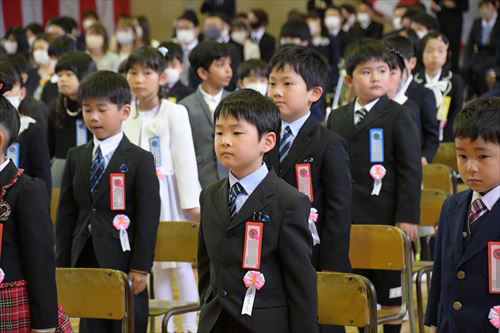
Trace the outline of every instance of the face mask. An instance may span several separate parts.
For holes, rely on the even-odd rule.
[[[83,21],[83,29],[86,30],[91,26],[94,24],[94,20],[90,19]]]
[[[179,80],[180,76],[180,71],[174,68],[167,68],[165,71],[165,72],[167,76],[167,81],[170,86],[172,86],[176,84]]]
[[[85,37],[87,47],[91,49],[95,49],[102,48],[102,47],[104,43],[104,39],[102,36],[98,35],[87,35],[86,38]]]
[[[224,42],[228,40],[229,38],[229,30],[227,29],[223,29],[221,33],[221,40]]]
[[[325,24],[327,28],[331,30],[340,28],[341,21],[339,16],[328,16],[326,17],[325,18]]]
[[[392,21],[392,24],[395,30],[400,30],[402,27],[402,18],[400,17],[394,17]]]
[[[129,30],[125,31],[117,31],[116,34],[116,38],[118,43],[123,44],[129,44],[133,42],[134,38],[133,32]]]
[[[14,107],[17,111],[21,102],[21,101],[19,96],[4,96]]]
[[[360,13],[357,15],[357,19],[362,28],[365,29],[368,27],[371,22],[371,18],[370,18],[369,14],[365,13]]]
[[[33,51],[33,57],[36,64],[41,65],[46,65],[50,63],[50,58],[48,54],[48,51],[44,49],[37,49]]]
[[[308,24],[311,35],[315,35],[319,33],[321,32],[319,31],[321,31],[319,26],[315,24]]]
[[[261,95],[266,96],[267,96],[268,85],[264,83],[248,83],[245,88],[251,89],[256,91],[260,93]]]
[[[32,35],[28,37],[28,42],[30,47],[32,46],[36,38],[36,36],[34,35]]]
[[[17,42],[15,41],[5,40],[3,44],[4,47],[7,54],[12,54],[16,53],[17,49]]]
[[[194,31],[190,30],[186,30],[180,29],[182,30],[177,30],[176,35],[177,40],[181,43],[185,44],[189,44],[190,43],[194,40],[195,36],[194,35]]]
[[[205,37],[209,39],[209,40],[216,41],[220,39],[221,37],[221,33],[217,28],[213,27],[209,27],[205,29],[204,32]]]
[[[417,35],[420,40],[422,39],[426,36],[427,32],[425,31],[419,30],[421,31],[415,31]]]
[[[240,44],[243,45],[247,39],[247,33],[244,31],[235,31],[231,33],[231,39]]]

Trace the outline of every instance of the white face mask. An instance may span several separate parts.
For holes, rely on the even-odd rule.
[[[311,23],[309,24],[308,24],[311,35],[314,35],[312,36],[319,34],[321,31],[320,27],[316,24]]]
[[[325,26],[330,30],[339,29],[340,27],[341,22],[340,17],[336,16],[326,16],[325,19]]]
[[[174,85],[179,81],[180,77],[180,71],[174,68],[167,68],[165,71],[165,72],[167,76],[167,81],[170,87]]]
[[[134,40],[134,35],[132,31],[130,30],[126,30],[128,31],[117,31],[116,34],[116,38],[118,43],[123,44],[131,44]]]
[[[229,30],[227,29],[223,29],[221,32],[221,42],[225,42],[229,37]]]
[[[14,107],[17,111],[19,107],[21,100],[19,96],[4,96]]]
[[[392,21],[392,24],[395,30],[400,30],[402,27],[402,18],[400,17],[394,17]]]
[[[44,49],[37,49],[33,51],[33,57],[36,64],[41,65],[48,65],[50,62],[50,58],[48,54],[48,51]]]
[[[365,29],[368,27],[371,22],[371,19],[369,14],[365,13],[360,13],[357,15],[357,19],[362,28]]]
[[[104,44],[104,39],[102,36],[98,35],[86,35],[86,39],[85,37],[87,47],[91,49],[95,49],[102,48],[102,47]]]
[[[235,31],[231,33],[231,39],[238,43],[242,45],[244,44],[248,37],[247,33],[244,31]]]
[[[5,40],[3,43],[3,45],[7,54],[15,54],[18,46],[16,41]]]
[[[247,84],[244,88],[246,88],[254,90],[260,93],[261,95],[266,96],[267,96],[268,85],[264,83],[260,83],[256,82],[257,83],[251,83]]]
[[[195,36],[194,32],[193,30],[189,30],[181,29],[176,31],[176,37],[179,42],[183,44],[188,44],[192,42],[194,40]]]

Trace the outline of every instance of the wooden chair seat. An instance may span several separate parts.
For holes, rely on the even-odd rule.
[[[180,309],[188,311],[199,311],[199,305],[198,303],[178,301],[174,300],[169,301],[153,299],[149,303],[149,315],[154,317],[163,315],[175,309]]]
[[[398,315],[400,310],[398,309],[381,309],[377,310],[377,316],[378,320],[380,320],[386,318],[391,318]]]

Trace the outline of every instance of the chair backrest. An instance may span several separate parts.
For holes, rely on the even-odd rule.
[[[377,318],[376,295],[375,290],[371,282],[363,276],[352,274],[329,272],[317,272],[318,302],[318,307],[319,323],[327,325],[352,326],[359,327],[369,327],[369,332],[376,332],[377,324]]]
[[[197,263],[197,251],[198,237],[199,223],[191,222],[159,222],[155,254],[155,261],[165,261],[186,262]]]
[[[446,193],[451,194],[455,193],[456,187],[456,180],[453,175],[453,170],[449,166],[442,164],[429,164],[423,166],[423,187],[425,188],[442,190]]]
[[[433,163],[437,163],[444,164],[448,166],[453,169],[453,170],[458,172],[456,156],[456,152],[455,145],[453,142],[440,142],[438,150],[433,160]]]
[[[84,268],[56,268],[56,276],[58,299],[59,304],[63,306],[69,317],[122,320],[122,331],[129,332],[133,331],[134,310],[133,309],[133,296],[130,288],[131,283],[127,275],[121,271],[108,269]]]
[[[423,189],[421,193],[420,208],[420,226],[431,226],[436,227],[439,221],[441,209],[448,195],[443,191],[436,189]]]
[[[54,223],[56,222],[57,212],[60,195],[60,188],[58,187],[53,187],[51,191],[51,212],[50,210],[52,222]]]

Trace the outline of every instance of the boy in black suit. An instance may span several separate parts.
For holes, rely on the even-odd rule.
[[[263,163],[263,155],[274,148],[280,125],[279,111],[273,102],[254,90],[244,89],[227,96],[218,106],[214,114],[216,128],[215,147],[218,159],[230,170],[229,177],[207,186],[200,195],[201,213],[198,252],[199,287],[201,306],[199,332],[298,332],[317,332],[317,284],[315,271],[311,263],[312,241],[307,222],[310,210],[308,198],[283,181]]]
[[[386,93],[389,77],[389,52],[380,40],[362,39],[353,42],[346,51],[346,82],[352,85],[358,98],[352,103],[333,111],[328,120],[328,127],[343,137],[348,142],[353,186],[352,207],[352,224],[363,224],[396,225],[405,231],[413,241],[416,237],[419,218],[419,208],[421,181],[420,145],[417,129],[410,112],[397,103],[387,98]],[[375,285],[378,301],[384,308],[398,308],[401,304],[401,288],[400,273],[391,271],[365,270],[356,272],[368,277]],[[400,332],[401,323],[384,325],[384,333]]]
[[[180,79],[183,75],[185,69],[183,63],[184,54],[181,46],[173,42],[163,42],[159,45],[158,49],[164,57],[167,63],[167,67],[165,71],[167,75],[167,83],[162,87],[163,93],[163,97],[172,102],[176,103],[191,94],[193,90],[182,83]]]
[[[498,278],[500,259],[500,135],[500,97],[491,97],[475,100],[467,104],[457,116],[454,123],[454,129],[458,169],[461,177],[471,189],[454,195],[446,200],[442,208],[437,237],[431,286],[426,314],[425,324],[431,327],[431,332],[498,332],[499,325],[488,320],[500,316],[499,310],[490,311],[500,305],[500,282]]]
[[[135,332],[146,332],[148,312],[147,276],[152,266],[157,229],[160,213],[159,183],[156,174],[153,155],[130,143],[123,133],[121,127],[123,121],[127,119],[130,112],[131,93],[127,81],[119,74],[107,71],[99,71],[88,77],[81,83],[79,90],[79,99],[82,104],[84,121],[94,136],[92,141],[69,151],[62,182],[61,193],[56,226],[56,259],[58,267],[81,267],[117,269],[128,273],[131,279],[134,294]],[[120,321],[81,319],[81,330],[85,332],[120,332]]]

